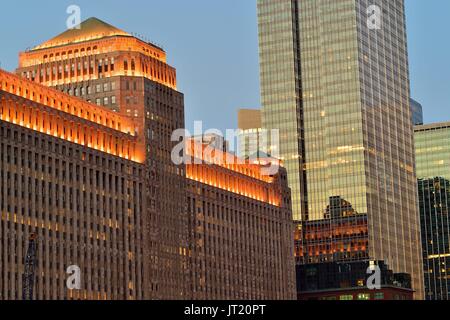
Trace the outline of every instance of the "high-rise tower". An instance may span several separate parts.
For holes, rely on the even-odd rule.
[[[294,220],[302,221],[323,219],[337,197],[346,205],[350,204],[356,214],[367,216],[369,233],[368,257],[375,260],[384,260],[397,272],[406,272],[412,275],[417,298],[423,298],[423,277],[421,273],[421,254],[420,231],[414,163],[413,131],[411,119],[409,78],[404,0],[360,0],[258,0],[258,8],[263,128],[280,130],[280,144],[271,146],[278,149],[287,169],[292,195]]]

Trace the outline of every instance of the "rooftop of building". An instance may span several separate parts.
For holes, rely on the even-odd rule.
[[[216,148],[215,144],[200,142],[193,137],[186,139],[186,157],[190,158],[190,164],[194,165],[199,164],[216,165],[252,178],[268,183],[272,183],[274,179],[273,176],[263,174],[263,168],[267,166],[256,162],[251,162],[247,159],[240,158],[233,153],[225,151],[221,148]],[[277,163],[281,166],[281,162]]]
[[[143,163],[145,155],[140,148],[134,147],[138,144],[137,128],[132,118],[112,111],[58,91],[41,85],[0,69],[0,101],[2,105],[0,109],[0,120],[15,124],[71,142],[137,162]],[[17,107],[3,98],[9,94],[36,103],[32,108]],[[88,134],[92,139],[81,137],[81,131],[87,129],[92,130]],[[119,146],[123,146],[122,150]]]
[[[74,44],[106,38],[115,37],[134,37],[133,35],[109,24],[95,17],[91,17],[84,21],[77,27],[69,29],[53,38],[31,49],[30,51],[35,51],[68,45]],[[162,51],[164,51],[161,47],[151,44],[153,46]]]
[[[416,125],[414,128],[414,131],[417,132],[432,130],[443,129],[450,128],[450,121],[446,122],[441,122],[429,124],[420,125]]]
[[[81,23],[78,27],[68,30],[45,42],[33,48],[32,50],[38,50],[65,45],[89,41],[106,37],[119,36],[130,36],[132,35],[107,23],[99,19],[95,18],[89,18]]]
[[[117,113],[109,109],[66,94],[52,88],[30,81],[12,73],[0,69],[0,91],[4,91],[38,102],[47,106],[73,115],[86,120],[94,122],[111,129],[119,131],[126,134],[135,135],[136,131],[135,125],[131,117]]]

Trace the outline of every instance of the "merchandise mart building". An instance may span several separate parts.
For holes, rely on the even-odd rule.
[[[174,129],[184,127],[184,95],[176,90],[176,70],[166,63],[166,53],[161,49],[97,19],[91,18],[83,22],[79,29],[70,30],[20,55],[17,77],[2,72],[2,125],[18,126],[16,133],[5,131],[4,139],[17,136],[19,144],[5,145],[6,152],[2,153],[6,164],[2,204],[9,217],[2,221],[4,231],[15,229],[16,239],[3,249],[5,265],[2,269],[5,298],[17,298],[17,292],[22,285],[19,268],[24,253],[19,245],[32,231],[38,234],[38,273],[36,277],[36,299],[60,299],[70,297],[69,293],[63,294],[66,266],[74,264],[82,268],[83,293],[73,292],[75,299],[182,299],[187,297],[188,221],[185,212],[185,168],[171,163],[170,154],[174,143],[169,140]],[[15,173],[8,164],[29,164],[31,172],[18,169]],[[35,204],[22,198],[26,195],[37,199]],[[28,148],[31,144],[34,150],[16,148],[22,145]],[[2,235],[6,245],[8,241],[5,231]],[[122,166],[114,163],[127,160]],[[36,135],[44,142],[33,140]],[[122,180],[121,173],[130,180]],[[97,151],[97,156],[89,155]]]

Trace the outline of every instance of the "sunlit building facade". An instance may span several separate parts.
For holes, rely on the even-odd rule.
[[[411,273],[417,299],[423,298],[423,283],[419,216],[417,208],[417,186],[415,182],[413,132],[411,117],[408,61],[404,1],[354,0],[331,1],[317,0],[258,0],[258,8],[263,129],[280,129],[279,151],[287,169],[292,198],[294,220],[311,221],[324,219],[331,199],[340,198],[360,215],[366,215],[368,223],[368,254],[371,259],[386,261],[394,272]],[[380,28],[370,30],[367,11],[370,5],[376,5],[381,9]]]
[[[416,161],[419,195],[419,204],[421,219],[423,253],[425,288],[425,295],[427,300],[450,300],[450,222],[449,218],[450,204],[450,122],[425,125],[415,126],[415,133]]]
[[[33,299],[46,300],[88,299],[93,300],[125,300],[144,299],[146,295],[144,268],[144,255],[145,241],[143,237],[145,221],[145,168],[134,125],[130,119],[20,78],[12,74],[0,70],[0,246],[1,250],[0,269],[0,300],[11,300],[22,299],[24,260],[30,235],[37,234],[35,285]],[[68,290],[66,286],[67,268],[73,265],[80,267],[81,290]]]
[[[112,264],[114,271],[106,263],[111,261],[105,259],[103,264],[99,264],[93,252],[85,251],[90,256],[75,259],[74,264],[85,262],[91,269],[86,269],[86,281],[91,281],[91,277],[101,277],[100,272],[110,272],[121,279],[118,294],[108,294],[109,278],[102,278],[102,286],[93,292],[72,297],[91,299],[100,291],[99,297],[109,299],[187,299],[188,255],[188,222],[185,212],[185,168],[172,163],[170,156],[174,144],[170,139],[172,132],[176,129],[184,127],[184,95],[176,90],[176,70],[166,63],[166,53],[161,48],[137,38],[93,17],[83,22],[79,29],[69,30],[35,48],[20,54],[18,75],[33,84],[23,85],[21,93],[9,80],[5,86],[11,93],[40,103],[57,110],[54,115],[43,107],[41,120],[47,134],[59,138],[105,154],[105,160],[96,164],[101,167],[109,154],[139,164],[140,171],[134,177],[131,163],[126,167],[111,167],[113,176],[123,174],[130,180],[120,191],[125,192],[123,202],[116,210],[107,207],[106,201],[119,201],[119,198],[100,200],[104,195],[102,189],[92,190],[90,196],[96,195],[100,207],[88,207],[86,214],[100,220],[87,225],[105,237],[104,225],[99,225],[110,213],[117,217],[112,223],[123,221],[122,225],[118,224],[123,232],[123,238],[111,236],[110,241],[113,248],[129,245],[133,239],[127,234],[133,232],[139,240],[139,247],[125,251],[123,257],[132,261],[140,257],[139,285],[126,279],[128,275],[136,276],[131,268],[126,272],[121,269],[129,266],[123,261],[115,260]],[[75,224],[68,246],[79,245],[83,248],[90,245],[84,241],[83,230],[78,228],[83,221],[72,221],[71,216],[62,216],[65,222]],[[47,89],[54,97],[47,100],[36,89],[31,96],[31,85],[43,85],[53,89]],[[138,221],[130,222],[134,201],[131,195],[139,197]],[[85,205],[85,199],[64,197],[64,201],[72,201],[79,206]],[[45,254],[39,263],[52,265],[56,262]],[[82,174],[84,169],[74,167],[73,181]],[[36,230],[44,243],[51,243],[53,237],[44,238],[41,231]],[[3,204],[9,208],[11,220],[13,204],[11,199]],[[91,121],[93,128],[88,130],[82,125],[82,121]],[[79,192],[87,193],[87,185],[78,184]],[[133,179],[138,179],[141,189],[134,189]],[[64,258],[67,254],[68,247],[58,253]],[[65,114],[69,112],[75,118],[65,120]],[[46,293],[38,298],[54,298]],[[58,286],[59,293],[65,289]],[[116,139],[113,129],[118,131]],[[64,285],[61,279],[57,285]],[[27,123],[23,120],[16,120],[21,123]],[[113,253],[105,251],[104,255]],[[135,293],[127,294],[131,290]]]
[[[294,231],[286,170],[280,167],[275,174],[269,176],[264,174],[264,166],[255,164],[237,164],[237,157],[217,148],[210,158],[206,151],[209,144],[197,145],[199,149],[189,148],[187,153],[193,160],[186,166],[187,184],[187,211],[190,221],[190,247],[191,285],[192,299],[247,300],[294,300],[296,296],[295,289],[295,265],[293,244]],[[196,164],[195,159],[203,161]]]

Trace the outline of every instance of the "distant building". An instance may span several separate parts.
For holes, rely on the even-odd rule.
[[[389,268],[384,261],[359,261],[355,262],[332,262],[304,265],[297,266],[297,284],[298,300],[412,300],[414,292],[411,287],[411,276],[407,274],[395,274]],[[380,275],[380,289],[369,288],[368,283],[369,277],[374,273],[374,266],[379,267]],[[372,270],[368,269],[372,266]]]
[[[267,152],[267,148],[262,149],[263,146],[261,145],[263,140],[262,134],[262,130],[261,111],[258,109],[242,109],[238,111],[238,127],[239,131],[238,140],[238,156],[244,158],[248,158],[254,156],[260,152]]]
[[[325,262],[336,262],[366,260],[369,259],[368,247],[369,243],[368,228],[368,219],[367,215],[361,215],[356,212],[348,202],[343,199],[332,197],[326,213],[326,218],[319,220],[298,222],[295,237],[296,261],[298,265]]]
[[[411,109],[413,125],[421,125],[424,123],[423,114],[423,109],[421,104],[413,99],[410,99],[411,103]]]
[[[450,177],[450,122],[418,126],[415,127],[416,164],[419,190],[419,203],[421,218],[422,239],[424,268],[425,288],[426,300],[450,300]]]
[[[193,138],[200,142],[204,144],[206,144],[212,148],[221,150],[225,152],[229,152],[230,150],[229,141],[227,141],[223,135],[217,134],[204,134],[200,136],[194,136]]]

